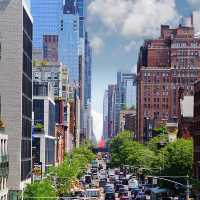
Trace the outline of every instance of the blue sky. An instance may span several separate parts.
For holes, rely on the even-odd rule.
[[[159,29],[161,24],[170,24],[173,26],[179,23],[180,16],[188,16],[195,10],[200,11],[200,0],[88,0],[88,26],[92,47],[93,45],[93,60],[92,93],[92,99],[94,123],[94,130],[97,137],[99,138],[102,132],[102,120],[103,98],[104,92],[108,84],[116,83],[116,74],[118,70],[126,70],[135,71],[135,67],[137,62],[137,57],[139,48],[145,38],[151,38],[159,35]]]

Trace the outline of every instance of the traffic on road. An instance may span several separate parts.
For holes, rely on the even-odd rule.
[[[80,179],[81,189],[77,188],[73,193],[73,199],[104,200],[164,200],[173,199],[175,200],[180,198],[174,197],[170,197],[168,190],[156,187],[155,183],[149,183],[148,181],[144,181],[139,180],[137,176],[129,171],[125,166],[121,168],[115,168],[111,169],[109,166],[109,155],[104,153],[105,154],[98,154],[96,159],[92,161],[87,170],[86,174]],[[181,198],[182,200],[186,198]]]

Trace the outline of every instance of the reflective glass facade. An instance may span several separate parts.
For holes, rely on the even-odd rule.
[[[43,47],[43,35],[58,35],[59,27],[60,23],[60,19],[62,12],[62,5],[63,0],[31,0],[31,10],[33,18],[34,23],[33,24],[33,47],[42,49]]]
[[[86,0],[76,0],[76,4],[77,10],[79,17],[79,37],[83,38],[85,34],[85,24],[86,8]]]
[[[79,60],[78,53],[79,33],[79,18],[78,14],[73,14],[76,9],[74,4],[73,3],[73,2],[69,0],[65,2],[65,5],[63,11],[63,15],[61,21],[61,25],[59,35],[59,42],[58,46],[59,52],[59,61],[63,63],[68,68],[69,72],[69,77],[70,83],[77,82],[78,84],[79,80]],[[69,2],[70,5],[66,6]]]
[[[86,31],[85,38],[85,67],[84,72],[85,70],[84,81],[84,103],[86,107],[89,101],[90,103],[91,101],[91,77],[92,73],[91,69],[92,61],[92,50],[90,46],[90,43],[88,39],[88,35]]]

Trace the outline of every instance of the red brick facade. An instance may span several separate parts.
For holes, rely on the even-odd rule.
[[[58,62],[58,36],[56,35],[44,35],[43,38],[43,59],[49,62],[56,62],[54,63]]]
[[[194,175],[196,178],[196,179],[200,181],[200,81],[199,81],[195,83],[194,88],[194,119],[193,134],[194,156]]]
[[[179,104],[179,89],[181,86],[184,90],[184,95],[193,95],[193,85],[196,80],[200,78],[200,39],[194,37],[194,31],[193,27],[184,27],[180,26],[176,29],[172,29],[168,26],[161,26],[161,34],[159,38],[145,41],[143,46],[141,47],[138,60],[138,74],[137,97],[137,139],[141,141],[148,140],[151,135],[151,128],[158,127],[162,124],[164,124],[168,121],[176,122],[178,120]]]

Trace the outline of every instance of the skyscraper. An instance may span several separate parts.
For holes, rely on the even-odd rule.
[[[138,61],[138,71],[137,94],[137,136],[140,141],[148,140],[151,135],[152,128],[158,127],[162,124],[164,124],[169,121],[177,122],[179,109],[178,107],[179,95],[179,90],[180,88],[184,89],[184,95],[193,95],[194,90],[193,86],[194,82],[200,78],[200,39],[195,37],[193,26],[184,26],[180,25],[176,28],[172,29],[167,25],[162,25],[160,37],[152,40],[146,40],[140,50]],[[187,21],[188,24],[193,24]]]
[[[24,0],[4,0],[0,2],[0,44],[1,48],[0,55],[0,70],[1,68],[0,78],[1,114],[2,121],[5,125],[5,134],[7,134],[9,139],[8,141],[9,165],[9,172],[8,185],[11,195],[9,199],[13,199],[17,195],[16,193],[24,188],[26,183],[31,181],[32,167],[32,144],[31,146],[32,138],[32,17],[28,8]]]
[[[85,28],[85,22],[86,18],[85,20],[86,14],[86,0],[76,0],[76,4],[77,10],[79,17],[79,37],[82,38],[84,37],[86,31]]]
[[[108,90],[106,90],[104,94],[103,105],[103,137],[104,139],[108,139]]]
[[[85,64],[84,75],[85,73],[84,77],[85,81],[84,79],[84,104],[87,108],[87,104],[91,102],[91,84],[92,68],[91,70],[92,64],[92,51],[88,37],[88,33],[86,31],[85,38]]]
[[[112,138],[113,137],[117,134],[116,129],[116,88],[117,88],[116,84],[112,85],[108,85],[108,138]]]
[[[117,75],[117,79],[116,98],[116,106],[115,124],[115,128],[117,133],[120,132],[120,111],[124,109],[129,109],[134,106],[135,108],[136,104],[136,74],[132,73],[124,72],[118,72]]]
[[[69,78],[70,83],[74,83],[79,84],[79,75],[80,77],[79,70],[79,58],[78,54],[79,34],[79,18],[74,0],[65,0],[65,3],[62,12],[61,24],[59,30],[59,41],[58,45],[59,53],[59,61],[61,62],[68,68],[69,72]]]

